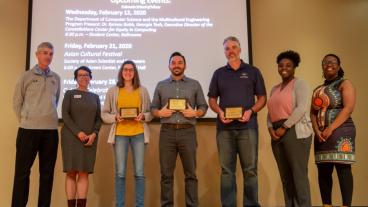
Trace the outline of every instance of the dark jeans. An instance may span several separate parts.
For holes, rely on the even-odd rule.
[[[285,205],[287,207],[310,207],[311,205],[310,187],[308,177],[308,163],[310,152],[312,137],[311,135],[307,138],[298,139],[296,136],[295,125],[289,129],[287,131],[280,141],[271,141],[272,149],[279,171],[282,182],[284,195]]]
[[[184,129],[173,129],[162,126],[160,131],[159,150],[161,174],[161,207],[171,207],[174,205],[173,196],[174,172],[178,153],[179,155],[183,166],[185,177],[185,199],[187,207],[194,207],[198,206],[198,183],[196,175],[196,152],[197,144],[195,127]]]
[[[318,173],[318,178],[321,196],[323,204],[327,204],[332,205],[332,200],[331,198],[333,181],[332,180],[332,174],[335,166],[337,172],[339,181],[342,198],[344,206],[351,206],[352,201],[353,189],[353,176],[351,170],[351,164],[326,163],[317,163]]]
[[[243,175],[243,185],[244,189],[243,194],[243,206],[260,206],[258,202],[258,178],[257,173],[258,151],[258,129],[242,129],[238,130],[217,130],[217,144],[221,166],[221,202],[223,207],[235,207],[237,202],[236,195],[236,170],[237,156],[239,156],[241,166]]]
[[[28,201],[29,187],[29,177],[33,163],[38,151],[39,159],[39,170],[40,174],[39,183],[39,188],[38,207],[49,207],[51,202],[51,197],[55,164],[57,155],[58,143],[58,130],[49,130],[27,129],[19,128],[16,143],[16,156],[15,171],[12,200],[12,207],[25,207]]]

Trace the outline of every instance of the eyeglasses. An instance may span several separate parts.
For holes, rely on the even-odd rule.
[[[88,74],[79,74],[76,76],[81,77],[90,77],[90,75]]]
[[[323,65],[325,66],[330,64],[333,65],[338,65],[338,62],[336,61],[323,61],[322,64]]]

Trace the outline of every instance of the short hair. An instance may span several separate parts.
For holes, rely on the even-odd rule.
[[[52,50],[54,49],[53,45],[49,42],[44,42],[40,43],[37,47],[37,52],[41,50],[43,48],[48,48]]]
[[[77,80],[78,74],[78,73],[80,70],[84,70],[84,71],[88,72],[89,77],[92,79],[92,73],[91,69],[86,66],[81,66],[75,70],[74,73],[74,80]]]
[[[300,62],[300,55],[296,52],[292,50],[289,50],[282,52],[277,56],[277,61],[275,62],[279,63],[282,59],[288,59],[292,61],[294,65],[294,67],[298,67]]]
[[[120,68],[118,73],[117,80],[118,80],[116,86],[120,87],[118,88],[123,88],[125,85],[124,80],[122,76],[122,72],[125,65],[131,64],[133,67],[134,72],[133,83],[133,89],[137,89],[141,86],[140,81],[140,80],[137,68],[135,63],[131,60],[127,60],[125,61],[124,61]]]
[[[240,48],[240,42],[238,38],[234,36],[229,36],[225,38],[223,42],[223,44],[224,46],[226,42],[231,41],[237,42]]]
[[[342,78],[343,76],[344,78],[344,71],[340,64],[341,64],[341,60],[340,59],[336,54],[330,53],[326,55],[325,55],[323,59],[322,60],[322,65],[324,60],[324,59],[330,56],[336,58],[339,66],[340,66],[340,70],[338,72],[338,76]]]
[[[186,61],[184,56],[179,52],[175,52],[173,53],[172,53],[169,59],[169,66],[171,62],[171,59],[176,56],[179,56],[183,58],[184,64],[186,67]]]

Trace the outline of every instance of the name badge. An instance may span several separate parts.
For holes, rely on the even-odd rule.
[[[75,100],[76,99],[79,99],[83,97],[81,96],[83,95],[78,94],[74,95]]]

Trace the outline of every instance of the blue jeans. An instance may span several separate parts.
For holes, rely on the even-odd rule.
[[[136,207],[144,207],[144,194],[145,188],[144,165],[144,156],[145,150],[144,137],[143,133],[133,136],[116,136],[115,139],[114,149],[115,159],[115,183],[116,203],[116,207],[121,207],[125,206],[125,188],[126,166],[128,154],[128,150],[129,144],[131,147],[134,167],[135,183]]]
[[[237,202],[236,195],[236,174],[237,154],[239,157],[244,181],[243,185],[244,189],[243,194],[243,206],[259,206],[258,199],[258,180],[257,173],[258,151],[258,129],[242,129],[240,130],[217,130],[217,145],[219,153],[219,157],[221,166],[221,201],[223,207],[235,207]]]

